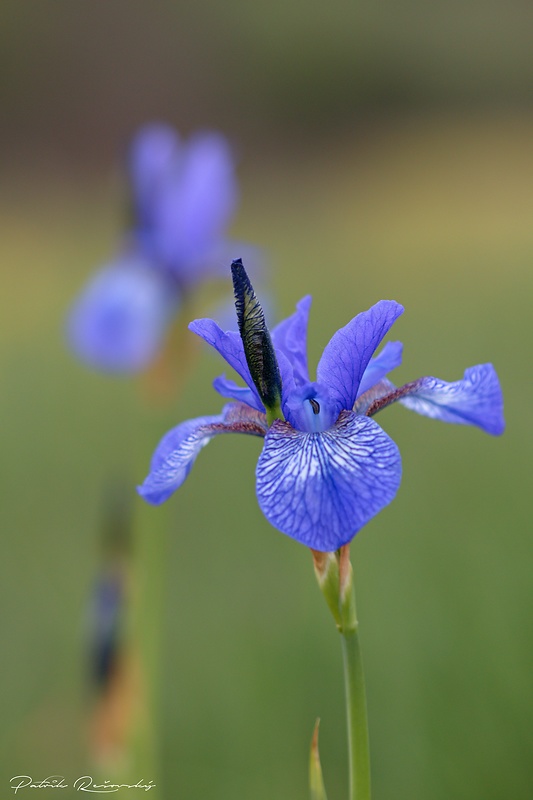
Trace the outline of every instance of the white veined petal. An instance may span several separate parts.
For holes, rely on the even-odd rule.
[[[324,432],[310,433],[295,430],[287,423],[276,421],[269,430],[256,470],[256,487],[259,504],[267,519],[278,529],[307,546],[320,551],[334,551],[352,539],[356,532],[392,500],[399,486],[401,478],[401,458],[397,447],[387,434],[372,420],[349,412],[343,412],[334,426]]]

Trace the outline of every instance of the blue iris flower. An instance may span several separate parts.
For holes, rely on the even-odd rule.
[[[174,130],[166,125],[152,124],[140,130],[131,144],[128,162],[132,217],[131,230],[124,236],[116,256],[93,276],[71,309],[68,322],[68,336],[74,352],[89,365],[107,371],[132,372],[145,368],[158,352],[169,324],[192,288],[207,278],[225,275],[230,245],[225,238],[225,232],[235,210],[237,199],[237,188],[232,157],[227,141],[217,133],[198,133],[187,142],[182,142]]]
[[[244,387],[223,376],[214,381],[215,390],[234,401],[226,405],[220,415],[196,418],[178,425],[164,436],[153,455],[150,472],[138,491],[145,500],[155,505],[162,503],[183,483],[200,451],[216,434],[234,432],[264,437],[264,444],[256,469],[256,493],[262,511],[272,525],[303,544],[318,551],[334,551],[351,540],[358,531],[394,498],[401,480],[401,457],[396,445],[371,416],[395,400],[421,414],[448,422],[472,425],[498,436],[504,429],[502,392],[492,364],[483,364],[467,369],[461,381],[450,383],[429,376],[397,388],[385,377],[401,363],[402,343],[388,342],[376,357],[375,352],[397,318],[403,313],[403,306],[385,299],[357,316],[332,336],[319,361],[314,382],[309,375],[306,351],[307,329],[311,298],[307,296],[298,303],[294,314],[268,333],[262,319],[250,333],[242,322],[242,307],[239,322],[240,333],[223,331],[211,318],[192,321],[190,329],[218,351],[244,381]],[[263,355],[272,346],[278,367],[265,370],[271,377],[269,391],[262,390],[261,372],[268,360]],[[252,295],[249,317],[263,313]],[[270,421],[279,399],[279,418]],[[259,346],[250,359],[250,347]]]

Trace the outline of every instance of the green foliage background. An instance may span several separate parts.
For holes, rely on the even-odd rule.
[[[531,208],[533,118],[524,103],[504,104],[492,60],[481,46],[476,68],[492,63],[473,111],[459,90],[451,106],[436,89],[429,109],[399,96],[393,111],[369,80],[346,117],[315,100],[313,116],[331,121],[310,132],[311,121],[283,126],[268,95],[260,130],[245,121],[241,160],[242,204],[232,233],[268,248],[276,316],[286,316],[303,293],[315,296],[309,335],[311,365],[334,330],[382,297],[400,300],[407,310],[392,334],[405,343],[404,364],[397,372],[397,383],[430,373],[454,381],[471,364],[492,360],[500,375],[506,401],[507,432],[498,440],[468,428],[445,426],[393,406],[377,418],[402,449],[405,476],[396,501],[357,535],[353,549],[368,691],[375,800],[525,800],[531,796],[532,713],[531,378],[530,366],[533,238]],[[26,114],[16,110],[21,83],[12,79],[12,113],[3,147],[13,153],[0,192],[3,229],[0,239],[0,412],[2,669],[1,766],[2,797],[12,775],[88,774],[83,646],[87,599],[97,565],[102,492],[111,475],[126,474],[133,485],[143,479],[154,444],[167,428],[188,417],[218,411],[219,400],[209,383],[222,366],[199,346],[182,393],[172,405],[151,409],[138,380],[120,380],[84,371],[64,346],[63,320],[69,303],[93,268],[110,255],[120,223],[121,186],[109,177],[113,143],[134,119],[157,113],[149,103],[109,115],[111,135],[107,142],[105,112],[83,160],[89,114],[80,144],[74,124],[66,137],[66,156],[52,136],[66,109],[42,110],[46,145],[29,135],[28,116],[40,120],[32,93]],[[160,577],[164,611],[152,623],[162,638],[159,716],[161,735],[159,798],[305,798],[308,745],[316,716],[321,716],[321,754],[329,798],[346,796],[346,748],[339,641],[316,586],[307,550],[270,528],[257,509],[253,472],[261,442],[245,437],[219,437],[201,454],[189,480],[165,510],[138,511],[161,539],[165,565]],[[190,130],[204,113],[206,124],[218,124],[206,91],[178,112],[164,92],[157,115]],[[275,24],[269,39],[258,17],[248,23],[235,2],[228,23],[228,39],[261,29],[266,53],[290,52]],[[80,62],[52,46],[56,30],[71,30],[61,2],[27,69],[36,71],[45,43],[65,69]],[[116,3],[109,13],[125,22],[125,69],[140,69],[130,50],[145,10]],[[253,82],[249,73],[220,119],[244,120]],[[521,97],[520,47],[505,49],[508,96]],[[34,30],[8,3],[3,12],[29,48]],[[426,61],[414,58],[401,28],[394,39],[397,52],[411,52],[412,71],[427,76]],[[162,75],[173,51],[168,31],[156,63],[151,77]],[[317,48],[291,54],[294,69],[311,69]],[[449,10],[449,42],[459,35],[462,12]],[[214,297],[205,292],[191,313],[205,316]],[[382,85],[394,85],[394,71],[383,57]],[[257,68],[257,86],[278,86]],[[511,6],[521,29],[518,3]]]

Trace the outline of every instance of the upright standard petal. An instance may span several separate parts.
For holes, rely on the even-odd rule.
[[[388,373],[400,365],[402,360],[403,346],[402,342],[387,342],[379,355],[371,359],[363,374],[357,393],[358,398],[364,393],[380,382]]]
[[[351,409],[355,401],[363,375],[376,349],[394,322],[403,312],[403,306],[393,301],[382,300],[366,311],[361,313],[334,334],[324,351],[317,368],[317,382],[329,387],[335,411]]]
[[[450,423],[474,425],[493,435],[501,435],[505,427],[503,412],[503,397],[500,384],[495,370],[492,364],[486,363],[466,369],[462,380],[449,383],[433,377],[425,377],[407,385],[408,391],[397,398],[403,405],[420,414]]]
[[[160,442],[153,455],[149,474],[142,485],[138,487],[138,494],[152,505],[159,505],[169,498],[172,493],[182,485],[189,473],[195,460],[202,448],[206,446],[213,436],[223,433],[244,433],[257,436],[264,436],[267,428],[264,416],[239,403],[226,405],[221,415],[201,417],[182,423],[167,433]]]
[[[167,326],[179,306],[179,294],[177,286],[140,257],[133,255],[118,260],[106,266],[93,277],[71,309],[67,326],[70,343],[76,354],[91,366],[111,372],[132,372],[144,368],[156,354]]]
[[[272,339],[277,353],[282,352],[291,365],[295,384],[302,385],[309,382],[309,378],[307,354],[307,332],[309,313],[312,301],[312,296],[306,296],[297,303],[296,310],[291,316],[277,324],[272,331]]]
[[[256,471],[256,487],[259,504],[266,517],[276,528],[310,548],[321,551],[334,551],[351,540],[357,531],[393,499],[401,481],[401,459],[397,446],[373,420],[345,411],[331,429],[318,433],[307,433],[295,430],[287,422],[275,421],[268,431]]]

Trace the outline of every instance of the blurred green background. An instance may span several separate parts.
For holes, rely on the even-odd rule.
[[[353,548],[368,693],[375,800],[525,800],[533,795],[531,463],[532,154],[531,4],[519,0],[459,2],[268,3],[88,2],[4,0],[0,12],[3,105],[0,257],[1,557],[2,631],[1,797],[9,797],[11,776],[84,775],[93,771],[87,752],[87,691],[83,658],[87,600],[97,567],[103,491],[111,476],[126,475],[132,487],[144,477],[153,447],[166,429],[184,418],[217,412],[221,403],[209,384],[222,365],[199,346],[179,400],[152,409],[139,380],[120,380],[88,372],[68,353],[63,332],[65,312],[91,271],[111,254],[123,219],[119,150],[136,125],[154,118],[170,122],[185,133],[206,125],[228,133],[240,154],[241,206],[232,234],[267,248],[278,316],[287,315],[304,293],[315,295],[310,328],[310,364],[336,329],[380,298],[397,299],[407,308],[392,337],[405,341],[404,363],[395,376],[397,384],[429,373],[453,381],[470,365],[492,360],[502,378],[508,428],[500,440],[468,428],[445,426],[393,406],[377,418],[402,449],[405,476],[397,499],[357,536]],[[163,612],[149,623],[162,640],[159,694],[160,768],[151,798],[306,798],[308,744],[316,716],[321,716],[321,756],[330,800],[346,796],[346,753],[340,644],[315,582],[309,552],[269,527],[254,501],[254,468],[261,442],[245,437],[220,437],[201,455],[190,478],[166,509],[147,509],[135,498],[135,511],[161,540]],[[204,293],[192,312],[203,316],[211,296]]]

